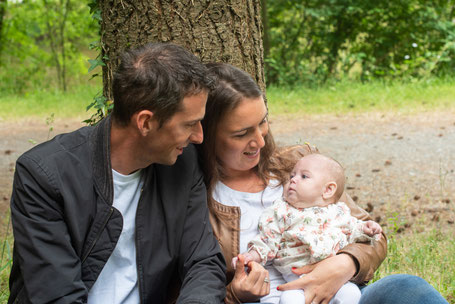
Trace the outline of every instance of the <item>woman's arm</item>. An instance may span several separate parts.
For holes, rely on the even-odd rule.
[[[363,284],[371,280],[376,270],[385,258],[387,253],[387,240],[383,231],[382,236],[380,240],[371,245],[370,243],[356,243],[348,245],[338,252],[338,254],[347,254],[353,259],[356,265],[356,272],[354,277],[350,280],[358,284]],[[371,216],[366,211],[362,209],[353,201],[349,195],[344,192],[340,200],[346,203],[351,210],[352,215],[357,218],[364,221],[371,220]]]

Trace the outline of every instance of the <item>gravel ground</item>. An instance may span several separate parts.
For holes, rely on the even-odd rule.
[[[347,188],[352,197],[364,208],[371,212],[372,216],[386,226],[390,217],[400,219],[404,233],[417,221],[425,224],[418,227],[438,225],[442,230],[454,229],[455,211],[455,112],[439,112],[438,113],[398,114],[367,114],[338,116],[332,115],[295,117],[297,116],[271,116],[271,125],[277,144],[284,145],[307,142],[317,147],[322,153],[332,156],[345,166],[348,179]],[[0,213],[5,219],[8,209],[15,161],[19,155],[34,146],[33,142],[38,143],[47,140],[49,129],[44,120],[33,119],[22,121],[0,121],[0,170],[5,173],[0,175]],[[55,121],[50,137],[56,134],[71,131],[83,125],[79,120]]]

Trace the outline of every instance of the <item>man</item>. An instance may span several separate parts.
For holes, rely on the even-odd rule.
[[[210,226],[206,206],[206,194],[193,143],[202,143],[203,137],[200,121],[204,118],[207,96],[211,83],[206,69],[195,56],[180,47],[170,44],[150,44],[125,53],[113,82],[114,108],[112,116],[103,120],[95,127],[85,127],[71,133],[61,135],[26,152],[17,161],[11,204],[12,219],[15,241],[9,303],[165,303],[169,294],[168,290],[176,287],[171,281],[180,281],[181,287],[178,303],[220,303],[224,297],[225,268],[223,258]]]

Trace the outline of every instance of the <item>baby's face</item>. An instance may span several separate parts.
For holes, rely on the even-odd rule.
[[[306,208],[316,206],[324,206],[328,205],[324,200],[322,196],[328,180],[327,174],[324,173],[324,167],[321,159],[314,157],[306,156],[297,162],[291,173],[290,180],[284,187],[284,198],[288,203],[297,208]]]

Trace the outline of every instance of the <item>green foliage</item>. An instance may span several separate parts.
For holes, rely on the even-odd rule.
[[[89,12],[86,1],[54,0],[38,0],[34,1],[11,1],[7,2],[6,14],[4,19],[3,40],[6,46],[0,58],[0,93],[24,93],[33,88],[47,89],[57,87],[64,90],[70,85],[76,84],[86,80],[87,62],[89,51],[80,51],[86,50],[89,43],[98,37],[98,24],[90,18]]]
[[[91,109],[95,109],[96,111],[92,116],[84,121],[87,125],[94,125],[109,114],[113,108],[113,101],[108,99],[104,96],[103,92],[99,92],[98,94],[94,96],[92,103],[87,106],[87,112]],[[90,44],[90,49],[97,51],[97,55],[95,59],[89,59],[90,66],[88,72],[92,71],[98,67],[104,67],[109,59],[107,55],[103,55],[102,48],[102,41],[97,41]],[[102,21],[101,16],[101,11],[99,3],[99,0],[90,0],[88,5],[90,9],[90,13],[93,19],[97,21],[99,25]],[[100,74],[96,73],[91,78],[101,76]]]
[[[341,78],[352,77],[368,80],[372,78],[423,78],[432,75],[453,75],[455,66],[455,25],[453,21],[455,9],[455,1],[435,1],[411,0],[389,1],[339,0],[305,0],[299,1],[278,0],[266,2],[269,20],[268,36],[271,46],[266,59],[266,75],[268,84],[291,85],[304,83],[317,84],[325,82],[331,78]]]

